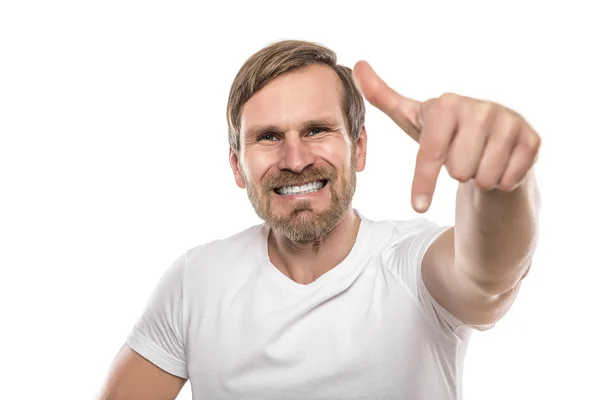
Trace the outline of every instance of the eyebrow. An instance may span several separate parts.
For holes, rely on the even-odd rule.
[[[300,124],[302,131],[319,127],[330,128],[334,128],[340,126],[340,123],[334,119],[330,118],[318,118],[305,121]],[[251,136],[255,137],[265,133],[272,132],[278,133],[287,130],[281,126],[273,125],[264,125],[262,126],[253,126],[249,127],[246,131],[247,136]]]

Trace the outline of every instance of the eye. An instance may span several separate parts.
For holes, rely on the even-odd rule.
[[[277,136],[274,134],[265,134],[258,137],[258,141],[267,140],[267,141],[271,141],[278,140]]]
[[[313,128],[309,131],[309,135],[320,134],[318,133],[326,132],[327,130],[326,128],[322,128],[318,127],[319,128]]]

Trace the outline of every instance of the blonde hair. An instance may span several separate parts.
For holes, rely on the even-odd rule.
[[[227,107],[227,116],[230,146],[236,153],[240,148],[240,116],[243,105],[257,92],[275,78],[285,73],[314,64],[322,64],[330,66],[338,75],[342,83],[344,92],[343,107],[350,137],[355,143],[358,138],[365,119],[365,105],[361,94],[355,85],[352,76],[352,70],[345,66],[337,64],[337,56],[334,51],[317,43],[298,40],[282,40],[269,45],[252,55],[243,65],[233,81],[230,91]]]

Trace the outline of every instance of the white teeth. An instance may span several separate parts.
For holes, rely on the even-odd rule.
[[[322,189],[326,184],[322,181],[315,181],[310,183],[299,186],[288,186],[277,189],[277,193],[281,195],[302,194],[308,193],[315,192]]]

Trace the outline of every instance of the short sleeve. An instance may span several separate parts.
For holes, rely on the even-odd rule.
[[[474,325],[468,325],[450,313],[435,300],[427,289],[423,280],[421,271],[422,261],[427,250],[435,240],[452,226],[440,226],[424,218],[403,222],[397,222],[393,230],[391,245],[387,252],[387,263],[401,283],[413,298],[428,321],[441,330],[444,334],[459,338],[465,338],[472,329],[483,331],[492,328],[493,324],[484,326]]]
[[[185,352],[183,328],[183,281],[185,274],[187,253],[178,258],[175,262],[171,264],[154,289],[140,317],[133,327],[127,338],[127,344],[134,351],[163,370],[173,375],[186,379],[188,378]]]

